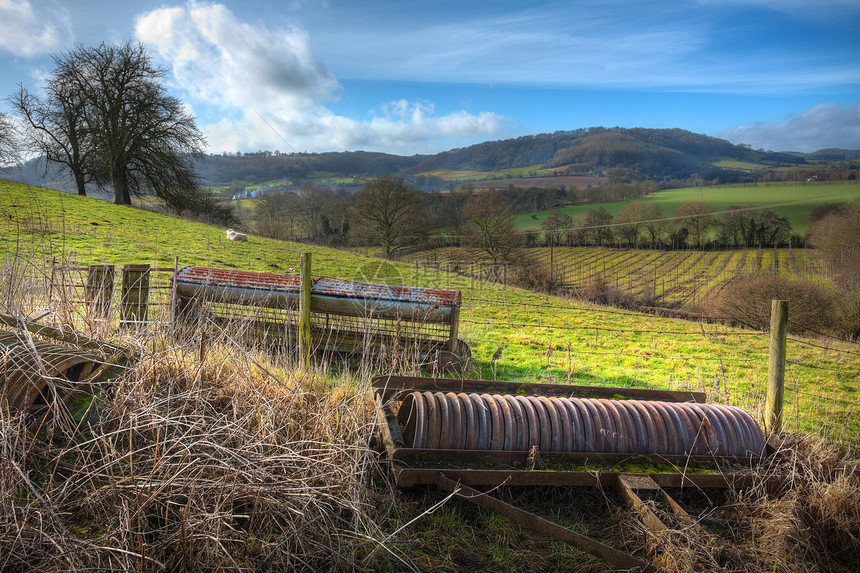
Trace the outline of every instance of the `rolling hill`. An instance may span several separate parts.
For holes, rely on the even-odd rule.
[[[848,171],[856,172],[860,164],[860,150],[828,149],[809,154],[755,150],[720,139],[679,129],[613,128],[591,128],[540,134],[487,142],[430,155],[401,156],[374,152],[285,153],[266,151],[206,156],[196,167],[202,184],[213,187],[244,186],[271,180],[285,180],[294,189],[307,182],[343,187],[358,186],[367,179],[386,174],[398,174],[425,190],[449,188],[468,181],[479,181],[495,177],[511,179],[534,177],[538,171],[542,176],[601,175],[608,168],[623,168],[633,173],[636,178],[659,181],[682,180],[693,177],[723,183],[757,181],[779,171],[799,170],[797,177],[833,177]],[[44,164],[34,160],[9,175],[20,182],[62,189],[70,187],[54,174],[44,172]],[[463,172],[471,172],[473,177],[464,176]]]

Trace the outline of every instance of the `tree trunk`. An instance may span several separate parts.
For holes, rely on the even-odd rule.
[[[112,176],[112,180],[115,196],[115,204],[120,205],[130,205],[131,203],[127,180],[124,173],[114,173]]]
[[[83,174],[79,172],[75,172],[74,175],[77,188],[77,194],[81,196],[86,196],[85,182]]]

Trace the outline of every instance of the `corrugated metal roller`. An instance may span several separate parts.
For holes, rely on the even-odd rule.
[[[51,381],[63,381],[76,382],[83,379],[101,364],[101,360],[94,356],[69,347],[32,339],[32,343],[23,335],[13,332],[0,330],[0,393],[12,412],[29,412],[52,400],[53,390],[47,386]],[[73,389],[72,385],[55,388],[61,399]]]
[[[414,391],[405,396],[398,413],[407,447],[437,449],[492,450],[529,450],[533,445],[545,452],[585,452],[635,454],[746,456],[751,453],[759,456],[765,443],[761,429],[748,413],[738,407],[710,404],[633,400],[621,400],[446,392]]]

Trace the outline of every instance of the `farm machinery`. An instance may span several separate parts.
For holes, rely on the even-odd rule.
[[[502,514],[522,526],[574,546],[619,568],[658,571],[656,565],[507,503],[478,488],[565,486],[614,490],[653,532],[667,530],[666,519],[654,511],[656,502],[675,519],[697,528],[696,521],[669,492],[750,486],[750,465],[772,451],[756,421],[741,408],[706,403],[704,393],[697,392],[394,376],[377,376],[371,381],[378,407],[379,434],[395,484],[401,488],[432,486]]]

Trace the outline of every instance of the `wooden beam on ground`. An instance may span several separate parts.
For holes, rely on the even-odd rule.
[[[662,570],[650,563],[607,545],[590,537],[583,535],[524,510],[504,502],[492,496],[461,484],[439,473],[435,483],[442,490],[495,512],[517,523],[521,526],[546,536],[563,542],[598,558],[616,567],[630,571],[640,571],[644,573],[658,573]]]
[[[614,484],[616,491],[628,505],[632,509],[639,514],[647,527],[654,533],[658,533],[667,530],[668,528],[651,509],[648,505],[643,502],[636,493],[637,490],[645,490],[656,491],[661,489],[651,477],[646,474],[618,474]]]

